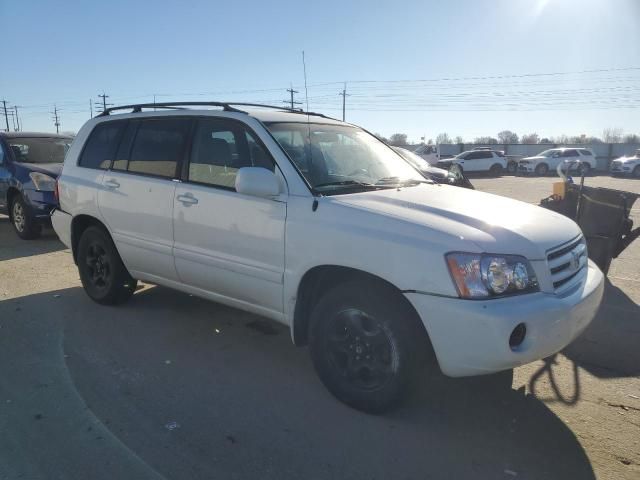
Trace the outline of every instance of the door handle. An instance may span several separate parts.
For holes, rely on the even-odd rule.
[[[176,196],[177,200],[184,204],[182,205],[188,206],[198,204],[198,199],[194,197],[192,193],[185,193],[187,194],[183,194]]]
[[[106,181],[105,180],[104,184],[107,188],[112,189],[116,189],[120,187],[120,183],[113,179],[110,179]]]

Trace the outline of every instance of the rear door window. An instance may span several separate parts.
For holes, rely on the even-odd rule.
[[[78,163],[78,166],[95,169],[108,169],[115,156],[121,137],[127,122],[125,121],[111,121],[99,124],[92,130],[86,143]]]
[[[127,171],[134,173],[138,173],[168,178],[173,178],[176,174],[178,164],[184,153],[187,140],[189,134],[190,120],[182,118],[155,118],[141,121],[136,134],[131,151]]]
[[[578,154],[576,150],[574,149],[568,149],[570,150],[565,150],[562,155],[562,157],[571,157],[578,156]]]
[[[589,151],[585,149],[581,149],[579,150],[580,154],[581,154],[585,156],[593,156],[593,154]]]

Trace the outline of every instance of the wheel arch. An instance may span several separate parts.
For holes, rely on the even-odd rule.
[[[328,289],[340,284],[355,280],[361,280],[364,284],[373,282],[382,285],[398,298],[413,315],[426,334],[426,330],[416,310],[404,295],[401,290],[392,283],[377,275],[359,269],[337,265],[320,265],[311,268],[303,275],[298,285],[292,325],[292,338],[295,345],[304,347],[308,342],[308,330],[310,313],[316,303]]]
[[[12,204],[13,200],[16,196],[21,194],[20,190],[16,187],[14,186],[10,186],[7,191],[6,196],[6,206],[8,214],[10,221],[13,221],[12,212]]]

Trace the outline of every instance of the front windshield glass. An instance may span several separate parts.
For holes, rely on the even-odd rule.
[[[404,158],[409,163],[416,168],[424,170],[429,168],[430,164],[420,156],[415,154],[415,153],[403,148],[398,147],[394,147],[394,150]]]
[[[38,164],[51,163],[63,163],[66,154],[72,142],[72,138],[48,137],[18,137],[14,138],[7,138],[8,143],[13,152],[16,161],[22,163],[34,163]]]
[[[275,123],[267,123],[267,127],[289,156],[314,190],[324,193],[343,191],[388,188],[401,184],[423,182],[424,178],[395,152],[375,137],[356,127],[316,123]]]
[[[553,154],[559,152],[556,150],[547,150],[538,154],[538,156],[547,157],[551,157]]]

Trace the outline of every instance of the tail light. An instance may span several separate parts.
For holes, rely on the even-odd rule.
[[[55,183],[54,193],[54,197],[59,207],[59,180],[60,179],[56,178]]]

